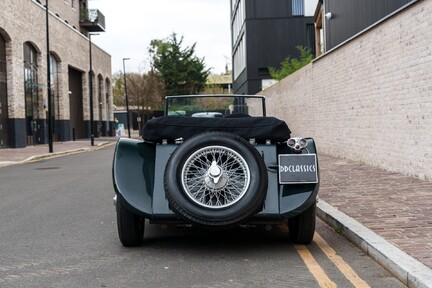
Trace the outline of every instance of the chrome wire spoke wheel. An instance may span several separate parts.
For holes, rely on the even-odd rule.
[[[202,207],[214,209],[226,208],[234,204],[243,198],[249,186],[250,180],[250,172],[249,167],[246,161],[239,153],[232,149],[224,146],[207,146],[196,151],[186,160],[181,173],[182,181],[182,186],[188,197],[195,203]]]

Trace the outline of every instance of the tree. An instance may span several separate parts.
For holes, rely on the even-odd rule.
[[[299,51],[300,55],[299,59],[289,57],[285,58],[281,64],[280,70],[273,67],[269,67],[270,74],[273,78],[277,80],[281,80],[291,74],[305,66],[311,62],[314,58],[313,53],[312,55],[311,49],[302,46],[298,46],[295,48]]]
[[[120,71],[113,74],[112,78],[113,84],[113,104],[117,106],[125,106],[124,88],[123,81],[123,75]]]
[[[165,89],[167,95],[177,95],[198,94],[204,89],[210,70],[205,68],[204,58],[198,58],[195,54],[196,42],[190,47],[182,48],[183,37],[178,41],[177,36],[174,32],[170,37],[164,40],[152,40],[150,44],[149,51],[152,61],[151,65],[160,76],[162,77]]]
[[[164,88],[163,83],[161,77],[152,70],[146,74],[132,73],[127,73],[128,95],[129,105],[140,111],[149,110],[157,110],[162,108],[164,92]]]
[[[162,108],[164,94],[164,87],[163,82],[160,76],[152,70],[146,74],[134,73],[134,72],[126,74],[126,78],[128,91],[128,101],[130,106],[139,111],[148,110],[158,110]],[[112,76],[113,82],[113,91],[114,105],[121,107],[125,107],[125,97],[124,74],[119,71]]]
[[[139,110],[143,110],[143,107],[147,106],[147,104],[145,100],[144,101],[145,95],[145,78],[144,74],[134,73],[136,72],[129,72],[131,73],[127,73],[126,77],[128,92],[128,100],[130,109]]]
[[[207,84],[205,88],[202,91],[203,94],[233,94],[228,92],[224,91],[224,89],[218,85],[214,84]]]

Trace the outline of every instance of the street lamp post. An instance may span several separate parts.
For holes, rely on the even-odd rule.
[[[94,127],[93,120],[94,116],[93,105],[93,81],[92,76],[93,72],[92,67],[92,47],[91,36],[95,35],[99,35],[100,34],[95,34],[89,33],[89,59],[90,65],[89,78],[89,92],[90,112],[90,130],[91,146],[94,146]]]
[[[129,113],[129,107],[128,98],[127,85],[125,69],[125,60],[130,60],[130,58],[123,58],[123,65],[124,79],[124,83],[126,107],[127,124],[128,132],[128,138],[131,138],[130,124]]]
[[[46,50],[47,56],[47,82],[48,112],[48,135],[49,153],[53,153],[53,131],[52,110],[52,104],[51,85],[50,52],[49,28],[49,15],[48,0],[46,0],[46,44],[47,52]]]

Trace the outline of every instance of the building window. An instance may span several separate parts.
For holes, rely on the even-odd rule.
[[[103,79],[101,75],[99,75],[98,80],[98,95],[99,113],[99,121],[102,121],[103,117],[102,119],[103,102],[102,98],[103,92]]]
[[[269,68],[267,67],[261,67],[259,68],[258,69],[258,75],[261,76],[270,76]]]
[[[232,25],[232,31],[233,43],[235,43],[240,34],[241,30],[242,27],[246,17],[245,16],[245,0],[240,0],[234,15],[234,19]]]
[[[246,67],[246,55],[245,34],[243,34],[243,35],[239,42],[234,53],[233,60],[233,75],[234,81]]]
[[[306,47],[310,49],[311,49],[313,55],[316,55],[315,38],[315,25],[313,24],[306,24]]]
[[[59,99],[60,95],[59,86],[58,62],[52,54],[50,54],[50,73],[51,91],[51,95],[52,99],[51,104],[52,117],[53,121],[52,123],[55,123],[56,118],[57,119],[60,112],[60,103]],[[55,124],[54,126],[53,133],[56,134]]]
[[[105,82],[105,94],[106,100],[105,98],[106,103],[105,107],[106,121],[106,133],[105,135],[109,136],[109,130],[110,124],[109,126],[110,116],[110,96],[109,90],[110,92],[110,83],[108,79]]]
[[[39,91],[38,82],[37,52],[36,50],[30,43],[26,42],[24,45],[24,74],[25,96],[25,108],[26,126],[26,130],[27,136],[32,136],[35,129],[36,129],[36,125],[35,121],[39,118],[39,104],[38,89]]]
[[[99,134],[101,131],[101,127],[103,119],[103,105],[104,85],[103,79],[101,75],[99,75],[98,78],[98,115],[99,117],[98,128]]]
[[[6,41],[4,37],[0,33],[0,148],[8,146],[8,105],[7,84],[7,71],[6,48]]]
[[[304,0],[292,0],[292,15],[295,16],[304,16]]]

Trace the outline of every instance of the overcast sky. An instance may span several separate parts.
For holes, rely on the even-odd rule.
[[[126,62],[126,72],[148,71],[149,61],[147,50],[152,39],[164,39],[174,32],[180,36],[184,36],[184,44],[189,46],[196,42],[196,55],[201,58],[205,57],[205,62],[208,68],[213,68],[210,72],[218,74],[224,72],[226,63],[231,69],[230,10],[230,0],[224,0],[93,0],[89,0],[89,8],[98,8],[105,16],[106,32],[92,37],[92,41],[106,51],[112,56],[112,69],[113,73],[123,69],[122,58],[132,58]]]

